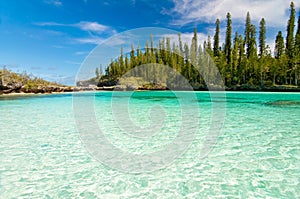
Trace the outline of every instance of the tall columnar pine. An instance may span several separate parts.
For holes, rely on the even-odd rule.
[[[250,44],[251,24],[250,14],[248,11],[247,13],[245,27],[245,36],[244,40],[246,47],[246,51],[247,57],[248,59],[250,55],[250,51],[249,49],[251,44]]]
[[[214,38],[213,48],[214,56],[216,57],[220,55],[219,43],[220,41],[219,42],[220,38],[219,40],[220,35],[219,37],[220,33],[220,23],[219,19],[217,19],[215,25],[216,23],[216,28]]]
[[[232,36],[232,27],[231,14],[229,13],[227,13],[227,17],[226,15],[227,21],[226,33],[225,44],[225,50],[224,48],[227,64],[230,65],[231,63],[231,52],[232,38],[231,40]]]
[[[210,35],[208,35],[207,42],[206,50],[209,55],[212,56],[213,55],[213,51],[212,46],[211,39]]]
[[[231,63],[232,65],[232,27],[231,14],[229,13],[228,12],[226,17],[227,19],[226,35],[225,40],[225,48],[224,50],[226,58],[227,67],[225,81],[226,83],[231,84],[231,79],[232,67]]]
[[[238,72],[239,76],[238,80],[238,84],[242,84],[246,83],[246,61],[244,40],[242,35],[240,34],[238,39],[239,45],[239,51],[238,68]]]
[[[280,30],[277,35],[275,40],[275,44],[274,55],[276,59],[279,59],[284,53],[285,46],[284,45],[284,39],[282,35],[282,33]]]
[[[298,17],[297,30],[295,38],[295,74],[294,72],[295,76],[295,85],[298,85],[299,80],[300,76],[300,72],[299,68],[300,62],[300,16]]]
[[[182,34],[178,33],[178,43],[179,47],[178,45],[179,50],[178,61],[178,67],[179,65],[178,72],[181,73],[182,71],[182,70],[184,63],[183,44],[182,45],[181,35]]]
[[[257,58],[257,51],[256,36],[256,28],[254,24],[251,24],[250,29],[249,47],[248,49],[249,51],[249,57],[250,59],[254,59]]]
[[[254,84],[254,82],[253,81],[258,77],[254,76],[256,73],[257,68],[258,70],[257,63],[257,53],[256,36],[256,29],[255,25],[251,24],[250,29],[250,35],[249,39],[248,54],[248,73],[249,73],[248,75],[250,79],[249,80],[249,84]]]
[[[239,61],[238,63],[239,57],[239,37],[238,32],[235,32],[235,35],[233,43],[232,58],[232,64],[233,72],[232,70],[233,75],[232,73],[233,79],[233,83],[236,84],[237,82],[238,76],[237,78],[238,72],[238,67]]]
[[[232,24],[230,12],[226,15],[227,21],[225,41],[220,49],[220,22],[217,18],[215,32],[212,45],[209,37],[202,47],[198,44],[196,27],[190,44],[182,41],[181,34],[178,34],[178,44],[172,43],[170,38],[162,38],[157,45],[155,50],[153,38],[154,37],[150,36],[150,42],[146,44],[146,49],[141,50],[139,45],[135,48],[132,46],[130,53],[126,57],[121,50],[121,54],[118,59],[112,60],[110,64],[106,66],[105,75],[101,75],[100,81],[106,79],[110,81],[115,81],[129,70],[144,63],[156,63],[168,65],[176,70],[188,79],[192,85],[204,85],[205,83],[197,72],[194,67],[201,66],[205,64],[205,57],[202,52],[205,50],[211,55],[222,76],[225,80],[226,86],[249,84],[257,86],[263,86],[272,84],[298,84],[300,63],[300,15],[298,21],[298,26],[296,31],[294,31],[295,21],[295,14],[294,3],[290,4],[290,17],[288,21],[286,41],[284,41],[283,34],[280,30],[276,37],[275,43],[274,56],[272,57],[266,45],[266,23],[264,19],[260,20],[258,39],[259,45],[256,44],[256,27],[251,23],[250,12],[247,13],[244,36],[235,32],[233,43],[232,40]],[[209,67],[202,67],[209,80],[209,83],[216,83],[213,78],[215,72]],[[134,70],[135,76],[142,75],[143,71]],[[97,77],[103,69],[98,70]],[[148,72],[151,74],[152,68]],[[150,65],[151,67],[156,64]]]
[[[276,60],[275,59],[275,64],[272,71],[273,71],[273,84],[276,84],[276,78],[279,74],[281,80],[279,81],[285,84],[287,84],[287,59],[286,59],[287,57],[285,53],[285,50],[284,39],[281,31],[279,31],[276,37],[275,43],[274,56]],[[279,70],[280,69],[282,70]]]
[[[266,25],[265,20],[263,17],[260,22],[259,31],[259,56],[261,57],[266,56]]]
[[[194,28],[194,34],[193,36],[191,45],[190,50],[190,55],[191,63],[194,65],[196,65],[197,52],[198,48],[197,30],[198,29]]]
[[[294,38],[295,18],[295,13],[296,13],[293,2],[291,2],[290,7],[290,16],[288,22],[287,28],[286,43],[286,52],[288,59],[288,68],[289,72],[288,73],[289,82],[291,85],[292,81],[292,70],[294,70],[294,56],[295,54],[294,41],[295,43]]]
[[[298,50],[296,54],[298,54],[300,50],[300,16],[299,14],[297,25],[297,29],[295,37],[295,48]]]
[[[260,22],[259,29],[259,63],[258,70],[256,70],[256,76],[259,76],[260,78],[260,84],[262,88],[264,85],[265,74],[268,69],[270,63],[268,63],[267,54],[268,54],[266,44],[266,25],[265,20],[263,17]]]

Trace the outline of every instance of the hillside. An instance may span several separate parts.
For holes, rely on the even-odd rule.
[[[72,87],[66,86],[54,82],[50,82],[37,77],[33,77],[33,76],[26,73],[19,74],[11,71],[5,68],[1,69],[0,70],[0,94],[19,93],[42,93],[63,92],[67,92],[72,91],[75,89]]]

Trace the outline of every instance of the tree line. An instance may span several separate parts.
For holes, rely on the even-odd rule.
[[[147,41],[143,49],[138,46],[135,49],[132,45],[130,53],[124,54],[122,49],[119,57],[115,60],[111,60],[110,64],[106,68],[104,74],[102,74],[102,67],[96,69],[96,74],[101,86],[108,82],[112,82],[116,83],[125,73],[142,64],[153,64],[145,71],[136,70],[135,76],[145,76],[153,75],[155,64],[160,64],[169,66],[185,77],[195,89],[208,84],[219,84],[219,80],[216,76],[219,70],[224,83],[228,87],[239,85],[246,85],[260,87],[260,88],[278,85],[293,85],[298,86],[300,78],[300,17],[299,15],[296,30],[296,12],[294,2],[290,3],[289,17],[286,30],[286,38],[283,37],[282,31],[278,31],[275,40],[275,47],[272,51],[266,43],[266,22],[264,18],[260,20],[258,29],[252,22],[249,11],[246,16],[245,29],[243,35],[236,32],[233,37],[231,14],[227,12],[226,19],[226,31],[225,40],[221,45],[220,38],[220,21],[218,18],[215,23],[215,32],[213,38],[209,36],[203,44],[198,44],[196,27],[190,45],[182,41],[180,32],[178,35],[178,42],[171,43],[171,39],[167,37],[161,39],[155,47],[152,35],[150,35],[150,42]],[[206,66],[199,69],[199,66]],[[212,65],[216,65],[216,70]]]

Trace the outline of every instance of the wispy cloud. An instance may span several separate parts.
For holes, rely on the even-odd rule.
[[[167,10],[162,11],[166,14],[172,15],[177,14],[179,17],[171,22],[174,25],[180,25],[180,26],[196,22],[207,22],[212,23],[218,18],[225,18],[227,12],[231,13],[233,19],[244,20],[248,11],[250,11],[251,19],[255,21],[259,21],[263,16],[269,25],[276,27],[285,25],[288,17],[288,12],[290,1],[282,0],[213,0],[209,1],[205,0],[172,0],[175,6],[171,10],[165,11]],[[300,0],[293,0],[298,9],[300,5]]]
[[[39,22],[35,23],[35,25],[40,26],[48,26],[53,27],[51,26],[64,27],[68,27],[77,28],[83,31],[88,33],[89,36],[82,38],[74,38],[75,42],[83,44],[93,44],[98,45],[102,43],[105,39],[106,38],[116,33],[116,30],[109,26],[104,25],[97,22],[85,21],[80,21],[80,22],[72,24],[66,24],[54,22]]]
[[[65,24],[53,22],[37,22],[33,24],[36,24],[34,25],[41,26],[70,26]]]
[[[79,38],[75,40],[78,42],[84,44],[93,44],[97,45],[101,44],[104,40],[102,38],[98,37],[88,37],[86,38]]]
[[[97,45],[102,44],[106,46],[121,46],[121,45],[126,43],[130,43],[131,39],[127,37],[129,36],[125,34],[120,34],[122,35],[117,35],[113,37],[105,38],[106,37],[92,36],[84,38],[79,38],[75,40],[79,42],[79,43],[88,44],[93,44]]]
[[[86,55],[90,53],[90,51],[79,51],[74,53],[76,55]]]
[[[62,49],[67,47],[60,45],[59,45],[52,45],[51,47],[58,49]]]
[[[112,28],[108,26],[101,24],[97,22],[81,21],[79,23],[71,24],[66,24],[54,22],[39,22],[35,23],[35,25],[42,26],[56,26],[73,27],[78,28],[82,30],[83,31],[88,31],[98,33],[102,33],[106,31],[114,32],[116,31]]]
[[[102,32],[110,29],[110,27],[100,24],[96,22],[95,22],[82,21],[78,23],[73,25],[74,26],[80,28],[82,30],[89,31],[98,32]]]
[[[59,0],[45,0],[43,1],[47,4],[53,5],[57,7],[59,7],[63,5],[61,1]]]

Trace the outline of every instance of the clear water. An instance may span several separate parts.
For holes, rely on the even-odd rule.
[[[161,169],[152,172],[136,174],[126,173],[97,161],[89,152],[81,141],[80,136],[75,124],[71,94],[63,94],[28,97],[0,97],[0,198],[300,198],[300,94],[292,93],[238,93],[230,92],[226,93],[226,116],[223,128],[215,146],[206,158],[199,160],[199,150],[205,141],[204,137],[208,132],[212,115],[210,98],[208,92],[198,92],[196,103],[199,109],[199,114],[190,115],[191,119],[196,117],[199,121],[194,140],[187,150],[170,164]],[[121,150],[136,154],[150,153],[161,150],[175,139],[182,120],[180,116],[182,111],[178,99],[170,92],[138,92],[131,96],[129,103],[129,118],[133,123],[146,129],[151,126],[151,107],[158,105],[162,108],[166,118],[163,123],[161,131],[144,139],[132,136],[117,126],[112,115],[110,99],[112,92],[98,92],[95,97],[95,113],[98,123],[108,140]],[[125,104],[123,99],[129,96],[125,93],[115,93],[116,104]],[[192,102],[186,99],[187,108],[195,108]],[[92,93],[86,93],[81,96],[83,100]]]

